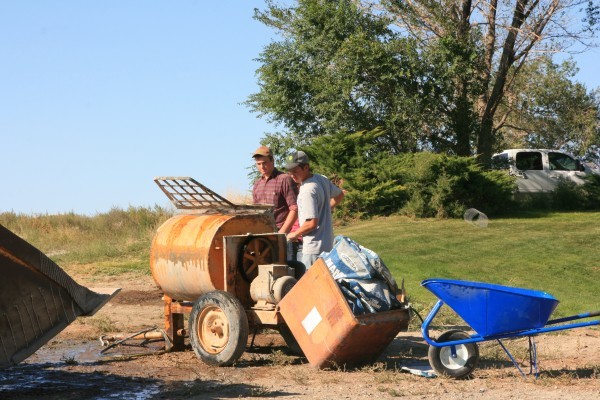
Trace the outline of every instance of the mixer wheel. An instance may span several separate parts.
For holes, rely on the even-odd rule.
[[[194,304],[189,319],[189,332],[191,345],[197,356],[206,364],[218,366],[225,366],[233,364],[244,352],[248,340],[249,332],[248,320],[244,309],[240,301],[230,293],[222,291],[212,291],[200,297]]]

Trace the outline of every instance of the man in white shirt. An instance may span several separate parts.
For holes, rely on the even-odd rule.
[[[298,236],[302,235],[303,240],[302,261],[306,268],[310,268],[322,252],[332,250],[334,237],[331,209],[341,202],[344,196],[344,192],[323,175],[312,174],[307,155],[301,151],[296,151],[287,157],[286,169],[296,183],[300,185],[297,201],[298,207],[298,216],[300,228],[294,232],[287,234],[288,240],[293,241],[297,240]]]

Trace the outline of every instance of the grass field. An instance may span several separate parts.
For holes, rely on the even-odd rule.
[[[379,254],[399,282],[403,278],[410,299],[417,309],[429,309],[435,301],[435,297],[419,285],[423,279],[436,277],[482,281],[546,291],[562,301],[554,314],[561,316],[600,309],[600,300],[597,293],[600,276],[600,213],[553,213],[549,214],[529,214],[518,217],[490,220],[487,228],[478,228],[462,220],[412,219],[401,217],[380,218],[336,227],[336,234],[346,235]],[[11,213],[0,213],[0,223],[27,240],[48,255],[68,272],[117,276],[123,273],[149,274],[148,260],[151,239],[157,227],[173,214],[169,211],[158,207],[152,209],[132,207],[126,210],[114,209],[106,213],[90,217],[73,214],[28,216]]]
[[[436,277],[480,281],[547,291],[561,301],[555,315],[564,315],[600,309],[600,300],[597,293],[600,276],[600,213],[552,213],[491,220],[486,228],[478,228],[461,220],[415,220],[399,217],[384,218],[337,228],[336,233],[348,236],[379,254],[397,280],[405,278],[405,287],[413,302],[422,306],[431,306],[435,300],[434,296],[420,286],[422,280]]]

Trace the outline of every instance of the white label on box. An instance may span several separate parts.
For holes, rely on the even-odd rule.
[[[312,309],[304,319],[303,318],[302,324],[308,335],[310,335],[312,332],[316,327],[322,320],[322,318],[315,306]]]

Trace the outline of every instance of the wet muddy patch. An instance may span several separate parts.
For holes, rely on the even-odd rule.
[[[103,371],[82,372],[69,370],[64,364],[50,363],[23,364],[0,371],[0,398],[5,399],[25,400],[32,399],[98,399],[129,399],[142,400],[151,398],[160,391],[160,385],[158,380],[147,378],[132,377],[109,374]]]
[[[96,400],[111,399],[122,399],[143,400],[150,399],[160,392],[162,382],[149,374],[144,374],[143,369],[137,374],[131,374],[125,364],[116,365],[101,354],[102,347],[98,341],[65,340],[52,340],[24,362],[10,368],[0,370],[0,399],[25,399],[58,399],[92,399]]]

